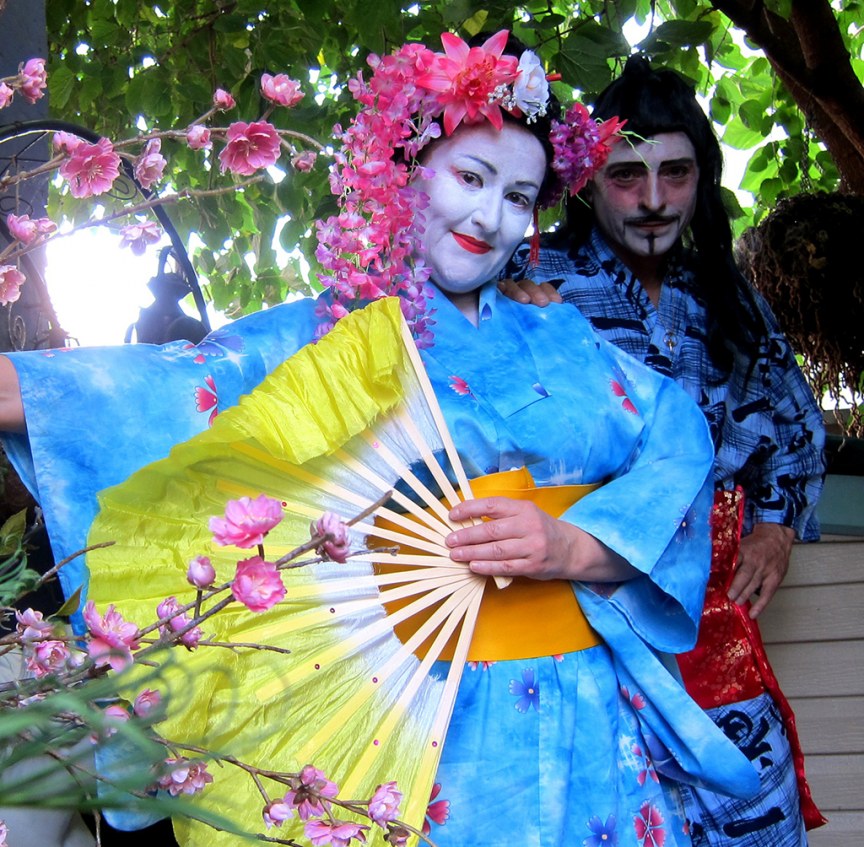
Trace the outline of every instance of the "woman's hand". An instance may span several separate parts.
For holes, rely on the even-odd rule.
[[[640,573],[624,559],[590,534],[571,524],[551,517],[532,503],[501,497],[492,497],[466,501],[457,505],[450,513],[451,520],[462,521],[472,518],[488,518],[482,523],[453,532],[446,539],[453,561],[468,562],[473,572],[493,576],[523,576],[539,580],[560,579],[607,582],[621,582],[636,576]]]
[[[4,356],[0,356],[0,431],[23,432],[25,428],[25,421],[23,405],[17,372],[9,359]]]

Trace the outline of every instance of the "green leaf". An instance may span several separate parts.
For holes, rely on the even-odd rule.
[[[710,100],[709,107],[709,114],[714,121],[720,124],[725,124],[728,120],[731,113],[731,105],[730,101],[720,96],[715,96]]]
[[[4,556],[8,556],[18,552],[21,548],[23,538],[27,525],[27,510],[24,509],[17,512],[8,518],[0,528],[0,555]]]
[[[51,71],[48,77],[51,106],[56,109],[64,109],[68,103],[78,82],[76,76],[69,68],[64,65],[60,65]]]
[[[746,214],[740,205],[738,198],[735,192],[725,187],[720,187],[721,199],[724,207],[731,220],[737,220],[746,217]]]
[[[766,9],[778,16],[788,20],[790,18],[792,9],[792,0],[764,0],[764,4]]]
[[[69,617],[78,610],[80,603],[83,586],[79,586],[74,592],[62,605],[53,616],[60,617]]]
[[[765,110],[762,104],[755,100],[748,100],[739,105],[739,115],[744,126],[757,131],[761,128],[765,115]]]
[[[249,21],[247,15],[237,14],[220,14],[214,21],[211,26],[214,31],[220,33],[231,33],[244,32]]]
[[[736,149],[746,150],[755,146],[765,139],[762,134],[746,127],[740,119],[733,118],[726,127],[722,135],[723,142]]]
[[[89,33],[91,39],[96,42],[102,42],[110,38],[116,34],[117,28],[117,23],[112,14],[111,18],[97,18],[90,22]]]
[[[597,92],[603,89],[611,80],[611,71],[607,59],[615,55],[620,55],[629,52],[629,48],[625,48],[620,39],[615,37],[594,23],[589,26],[582,26],[565,39],[559,52],[551,58],[551,66],[562,75],[564,82],[583,91]]]
[[[675,20],[662,23],[645,39],[639,45],[639,49],[648,53],[661,52],[668,47],[683,47],[703,44],[710,36],[715,26],[709,21],[691,21]]]

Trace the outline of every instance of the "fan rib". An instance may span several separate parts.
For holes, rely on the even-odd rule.
[[[422,393],[428,405],[429,410],[442,441],[446,454],[456,476],[458,485],[462,492],[464,499],[473,499],[473,493],[468,479],[444,418],[425,368],[407,324],[404,320],[401,325],[401,331],[405,349]]]
[[[450,576],[440,581],[440,585],[394,612],[369,623],[350,633],[346,633],[342,641],[329,647],[315,657],[319,665],[331,664],[355,652],[363,645],[391,631],[394,625],[440,602],[446,607],[448,595],[452,594],[454,585],[466,582],[470,584],[484,581],[468,571],[464,577],[454,579]],[[249,637],[264,639],[263,643],[273,643],[278,636],[283,636],[306,626],[315,625],[326,620],[335,620],[381,607],[382,603],[393,601],[417,594],[424,590],[424,586],[407,583],[397,588],[391,589],[371,597],[335,603],[326,609],[312,609],[291,615],[290,619],[263,626],[250,632]],[[266,701],[313,672],[308,668],[297,668],[297,673],[289,673],[258,690],[259,700]]]
[[[441,522],[406,495],[392,488],[392,484],[378,476],[355,460],[353,470],[365,481],[377,487],[379,494],[390,490],[392,499],[418,520],[414,521],[402,514],[383,507],[378,510],[378,514],[395,524],[421,535],[434,543],[450,532],[453,524]],[[233,446],[235,450],[260,463],[308,485],[312,485],[332,496],[337,497],[363,510],[373,503],[375,498],[364,498],[349,489],[315,475],[289,462],[271,457],[252,445],[244,443]],[[262,492],[250,486],[221,479],[218,488],[229,493],[256,496]],[[313,517],[321,517],[319,510]],[[434,503],[440,507],[440,503],[435,498]],[[277,496],[279,492],[273,492],[271,496]]]
[[[396,512],[386,507],[380,507],[377,512],[381,517],[410,531],[420,533],[429,541],[440,542],[441,538],[450,532],[450,528],[440,523],[425,512],[408,498],[393,491],[393,500],[404,499],[404,504],[421,519],[436,526],[430,529],[406,516],[402,513]],[[351,491],[333,483],[328,482],[293,465],[286,465],[282,471],[300,481],[311,485],[315,485],[328,494],[348,503],[362,511],[372,505],[375,500]],[[261,489],[240,483],[223,480],[217,480],[217,489],[231,495],[259,496]],[[271,496],[278,496],[283,499],[279,492],[271,492]],[[320,517],[321,511],[313,513],[314,518]],[[413,542],[413,537],[407,537],[408,542]]]
[[[451,509],[462,500],[426,442],[412,418],[403,410],[396,410],[394,416],[405,430],[438,484]]]
[[[486,580],[480,580],[450,597],[458,604],[446,617],[428,652],[412,675],[411,679],[404,687],[395,703],[391,707],[378,727],[374,738],[378,743],[370,744],[358,759],[353,769],[342,782],[349,795],[353,785],[365,775],[382,752],[387,740],[394,730],[402,722],[423,682],[428,678],[432,666],[437,660],[458,625],[462,624],[459,642],[465,637],[470,644],[472,632],[465,629],[464,621],[470,613],[472,621],[477,619],[472,610],[479,606]],[[464,661],[457,667],[452,663],[436,712],[435,726],[439,724],[437,716],[442,710],[449,716],[452,710]],[[443,739],[443,732],[432,733],[429,745],[437,759]],[[450,686],[451,678],[455,681]]]
[[[459,525],[450,520],[448,514],[449,510],[445,508],[438,498],[429,490],[401,459],[379,440],[376,434],[369,429],[362,435],[368,444],[376,451],[397,476],[409,484],[426,507],[431,508],[440,519],[449,527],[448,531],[459,527]],[[435,475],[430,466],[430,471]]]
[[[446,535],[450,531],[452,523],[445,517],[444,522],[439,522],[436,517],[403,493],[393,487],[393,483],[386,480],[378,475],[345,449],[341,449],[333,455],[343,460],[346,466],[367,482],[378,488],[381,493],[391,489],[391,498],[417,519],[442,535]],[[393,463],[387,462],[388,466],[399,475],[406,466],[395,459],[395,468]],[[363,434],[364,442],[370,444],[378,438],[370,429]],[[410,520],[405,526],[411,527]],[[438,503],[437,498],[433,502]]]

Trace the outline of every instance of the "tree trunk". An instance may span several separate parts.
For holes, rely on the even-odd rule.
[[[841,191],[864,195],[864,89],[855,74],[834,13],[828,0],[792,0],[792,13],[787,20],[767,10],[762,0],[712,0],[712,5],[723,13],[761,49],[835,162],[841,177]]]

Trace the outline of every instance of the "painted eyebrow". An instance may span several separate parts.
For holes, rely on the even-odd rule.
[[[466,158],[476,163],[492,174],[498,176],[498,170],[489,162],[477,156],[470,154],[464,154]],[[532,180],[523,179],[515,182],[515,186],[533,188],[539,191],[540,185]]]
[[[695,165],[696,163],[694,158],[690,157],[683,157],[678,159],[665,160],[660,163],[661,167],[673,165]]]
[[[606,167],[610,170],[620,167],[640,167],[650,169],[648,165],[642,158],[639,159],[618,161],[610,164]],[[691,157],[682,157],[677,159],[664,160],[660,162],[659,167],[665,167],[679,165],[696,165],[696,160]]]

